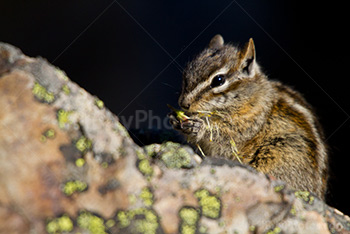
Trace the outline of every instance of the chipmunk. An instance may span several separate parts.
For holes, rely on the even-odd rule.
[[[174,128],[184,133],[190,143],[197,146],[206,156],[218,156],[234,160],[238,159],[244,164],[250,165],[258,171],[271,175],[286,182],[294,189],[313,192],[323,200],[327,186],[328,168],[328,158],[322,130],[310,106],[299,93],[279,82],[269,80],[257,63],[254,43],[251,38],[243,49],[229,44],[225,44],[221,35],[216,35],[211,40],[208,47],[189,63],[183,73],[182,91],[179,100],[179,106],[183,109],[185,118],[181,118],[174,112],[169,114],[170,122]]]

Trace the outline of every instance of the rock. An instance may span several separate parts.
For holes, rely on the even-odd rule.
[[[73,82],[60,70],[41,58],[30,58],[24,55],[17,49],[7,44],[0,42],[0,233],[189,233],[348,233],[350,229],[350,221],[349,217],[328,206],[314,195],[304,191],[291,191],[285,183],[259,173],[248,167],[218,158],[206,158],[202,160],[190,147],[171,142],[149,145],[141,149],[132,141],[124,127],[120,124],[117,117],[111,113],[97,97],[92,96]]]

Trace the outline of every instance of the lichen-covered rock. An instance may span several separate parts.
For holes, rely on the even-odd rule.
[[[350,228],[350,219],[333,208],[329,207],[312,194],[304,191],[291,191],[283,182],[274,180],[249,168],[233,162],[215,158],[206,158],[202,160],[190,147],[170,142],[151,145],[141,148],[133,143],[124,127],[119,123],[118,118],[106,109],[102,101],[92,96],[68,79],[65,73],[49,64],[42,58],[35,59],[24,56],[18,49],[6,44],[0,44],[0,227],[0,233],[186,233],[348,233]]]

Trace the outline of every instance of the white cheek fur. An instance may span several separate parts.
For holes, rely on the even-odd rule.
[[[222,92],[223,91],[229,86],[229,82],[227,81],[225,81],[225,83],[223,85],[216,87],[212,89],[213,93],[217,94],[218,93]]]

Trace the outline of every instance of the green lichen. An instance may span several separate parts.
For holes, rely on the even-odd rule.
[[[210,194],[208,190],[204,189],[201,189],[197,191],[196,190],[195,195],[199,202],[202,212],[203,215],[209,218],[216,219],[220,217],[221,209],[221,203],[220,199],[215,196],[211,195]]]
[[[74,111],[68,111],[61,109],[59,110],[58,110],[57,114],[58,124],[61,129],[62,129],[66,127],[66,125],[71,123],[69,118],[70,116],[73,112]]]
[[[296,194],[294,195],[300,199],[305,200],[303,201],[308,202],[310,199],[310,192],[306,191],[297,191],[293,194]]]
[[[135,194],[130,194],[128,197],[130,205],[134,205],[137,201],[137,198]]]
[[[114,130],[120,134],[125,137],[128,137],[129,139],[130,136],[127,130],[126,129],[120,122],[116,121],[116,124]]]
[[[180,233],[183,234],[195,234],[197,229],[198,223],[200,216],[199,211],[196,209],[192,207],[183,207],[179,212],[179,216],[181,221],[180,228]]]
[[[249,227],[249,231],[254,232],[256,230],[256,226],[252,225]]]
[[[280,227],[276,227],[272,230],[270,230],[265,234],[277,234],[282,232],[280,231],[282,231]]]
[[[204,226],[200,226],[199,229],[199,233],[207,233],[208,231],[208,227]]]
[[[57,76],[58,74],[59,78],[63,79],[65,81],[69,81],[69,79],[65,73],[65,72],[57,68],[56,67]]]
[[[69,95],[71,91],[70,90],[68,86],[69,85],[63,85],[62,87],[62,91],[67,95]]]
[[[42,102],[44,102],[50,104],[53,102],[54,102],[55,98],[54,94],[52,92],[46,91],[48,90],[37,82],[35,82],[33,87],[32,92],[37,99]]]
[[[152,165],[151,167],[150,163],[148,159],[143,159],[138,162],[138,166],[137,166],[139,170],[143,175],[147,177],[151,177],[152,176],[154,171],[153,170]]]
[[[143,188],[140,194],[140,197],[146,207],[149,207],[153,205],[153,195],[150,190],[150,189],[146,187],[147,188]]]
[[[148,145],[143,147],[146,153],[149,157],[154,157],[159,153],[161,146],[160,144],[150,144],[152,145]]]
[[[101,218],[97,216],[90,213],[91,212],[84,211],[79,215],[77,219],[77,223],[79,227],[87,230],[91,233],[89,234],[106,234],[106,228],[104,224],[104,220]]]
[[[82,192],[86,190],[87,188],[87,184],[85,182],[77,180],[73,180],[75,181],[69,181],[66,183],[65,184],[63,188],[63,191],[65,195],[70,196],[74,193],[77,192]]]
[[[75,144],[76,147],[80,152],[85,153],[89,150],[91,149],[92,145],[92,141],[84,136],[81,136],[77,141]]]
[[[191,226],[187,225],[182,225],[181,228],[180,233],[183,234],[195,234],[196,232],[196,227]]]
[[[76,166],[79,167],[83,167],[85,164],[85,160],[82,158],[78,158],[75,162]]]
[[[131,222],[131,220],[134,216],[135,215],[131,215],[131,213],[123,211],[119,211],[117,214],[117,220],[119,221],[119,225],[121,228],[125,228],[129,226]]]
[[[275,186],[274,189],[275,192],[279,192],[283,190],[285,186],[283,185],[277,185],[279,186]]]
[[[177,168],[188,167],[190,166],[191,158],[190,154],[184,149],[183,148],[179,148],[177,151],[173,152],[168,152],[163,154],[162,156],[162,160],[164,161],[168,168]]]
[[[310,196],[309,199],[309,204],[312,205],[315,199],[315,197],[314,196]]]
[[[116,222],[112,219],[110,219],[106,221],[105,226],[108,228],[113,228],[111,227],[115,226]]]
[[[40,136],[40,141],[44,143],[45,142],[47,141],[47,138],[43,135]]]
[[[95,100],[95,104],[99,109],[103,109],[104,107],[104,102],[98,98],[96,96]]]
[[[55,137],[55,130],[53,129],[48,129],[44,134],[47,138],[52,139]]]
[[[46,142],[48,138],[49,139],[53,139],[55,137],[55,133],[54,129],[50,129],[46,131],[40,136],[40,141],[42,142]]]
[[[145,153],[142,148],[139,148],[136,150],[136,154],[139,160],[142,160],[147,158],[146,154]]]
[[[294,205],[293,205],[290,210],[290,214],[294,216],[296,215],[296,209]]]
[[[158,219],[157,216],[154,211],[149,209],[143,208],[133,209],[135,210],[125,211],[119,211],[117,214],[117,218],[118,224],[121,229],[128,228],[129,232],[132,233],[152,234],[156,234],[159,227]]]
[[[191,166],[191,156],[187,151],[187,150],[183,148],[180,144],[171,142],[167,142],[163,144],[162,143],[161,149],[162,153],[160,157],[165,164],[168,168],[183,168],[183,167],[187,168]]]
[[[73,227],[73,223],[71,219],[66,215],[63,215],[63,216],[51,220],[47,222],[46,227],[46,231],[49,233],[55,233],[68,232],[72,231]]]
[[[55,130],[53,129],[49,129],[47,130],[42,134],[40,139],[42,142],[46,142],[47,139],[54,139],[55,137]]]

